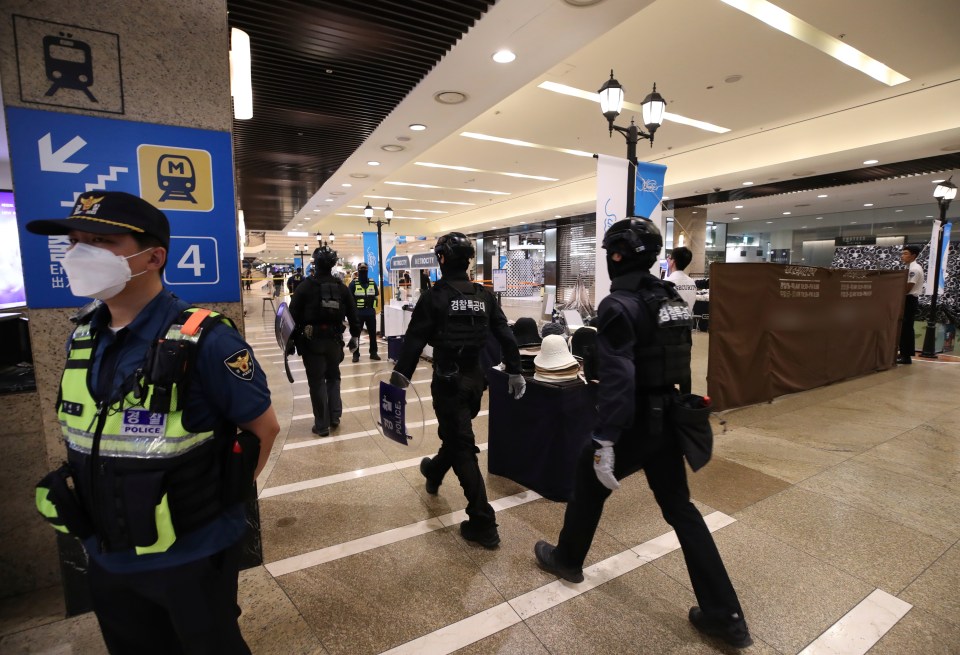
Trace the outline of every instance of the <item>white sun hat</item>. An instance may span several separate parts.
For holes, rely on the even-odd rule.
[[[563,336],[557,335],[549,335],[543,339],[541,346],[540,354],[535,357],[534,362],[537,368],[549,371],[553,370],[566,369],[578,363],[572,355]]]

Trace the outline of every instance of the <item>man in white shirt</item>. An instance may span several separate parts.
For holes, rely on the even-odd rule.
[[[902,320],[898,364],[912,364],[912,357],[915,352],[915,341],[914,322],[919,299],[924,283],[924,273],[922,267],[915,261],[921,250],[919,246],[913,245],[908,245],[903,248],[901,255],[901,261],[908,266],[908,277],[906,287],[906,296]]]
[[[687,304],[692,314],[697,290],[694,281],[684,271],[692,260],[692,253],[688,248],[681,246],[673,249],[671,254],[668,257],[668,275],[665,279],[673,283],[680,295]]]

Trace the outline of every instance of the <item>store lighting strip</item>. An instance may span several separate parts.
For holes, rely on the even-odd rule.
[[[518,178],[539,180],[546,181],[558,181],[558,178],[554,178],[545,176],[530,175],[521,173],[494,171],[474,168],[463,166],[449,165],[427,162],[415,162],[415,165],[426,167],[445,169],[467,172],[475,172],[500,175]]]
[[[421,202],[437,204],[445,204],[465,206],[474,206],[475,203],[455,201],[433,200],[416,199],[404,197],[394,197],[374,195],[366,195],[365,198],[372,199],[378,199],[400,201],[404,201]]]
[[[512,139],[470,132],[462,132],[461,136],[474,139],[502,143],[510,145],[540,149],[563,153],[578,156],[592,158],[594,153],[571,149],[561,148]]]
[[[543,82],[537,87],[550,91],[599,103],[599,94],[552,82]],[[663,119],[669,121],[716,133],[727,133],[730,129],[695,119],[690,118],[669,112],[664,112]],[[624,101],[623,108],[642,114],[642,106]]]
[[[391,220],[401,219],[408,220],[427,220],[426,217],[418,217],[404,216],[394,215]],[[353,217],[363,217],[366,216],[362,213],[337,213],[336,216]]]
[[[497,195],[510,195],[510,192],[466,188],[462,188],[446,187],[428,184],[414,183],[391,181],[385,181],[384,184],[398,186],[403,186],[428,189],[432,189],[453,190],[474,193],[479,193]]]
[[[907,77],[895,71],[884,64],[795,16],[766,0],[721,0],[726,4],[743,12],[790,36],[889,86],[894,86],[909,81]]]
[[[407,209],[402,210],[408,212],[422,213],[441,214],[446,214],[450,212],[439,210]],[[354,205],[348,205],[347,208],[358,209],[364,209],[366,206]],[[386,207],[379,207],[374,204],[373,209],[378,210],[382,210]]]

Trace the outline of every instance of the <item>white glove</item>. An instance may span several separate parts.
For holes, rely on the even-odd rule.
[[[508,392],[513,395],[514,398],[518,400],[525,394],[526,383],[524,377],[520,374],[510,374],[508,380]]]
[[[595,451],[594,458],[594,467],[595,473],[600,483],[609,490],[614,491],[620,488],[620,484],[614,476],[614,471],[615,455],[613,447],[613,442],[594,439],[594,443],[600,447]]]

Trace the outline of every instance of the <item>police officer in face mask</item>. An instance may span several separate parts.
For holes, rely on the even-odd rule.
[[[642,469],[665,519],[676,530],[699,606],[690,609],[689,619],[699,631],[721,638],[734,647],[746,647],[752,643],[737,597],[710,532],[703,519],[690,500],[683,457],[678,441],[664,421],[664,410],[676,396],[676,387],[690,380],[691,318],[687,307],[671,283],[662,281],[648,272],[656,261],[663,244],[659,230],[647,219],[631,218],[612,224],[603,239],[611,281],[611,293],[600,302],[598,313],[599,424],[578,462],[573,499],[568,504],[557,546],[539,540],[535,547],[535,557],[543,569],[571,582],[583,582],[582,567],[608,496],[620,486],[618,481]]]
[[[342,408],[340,389],[341,377],[339,366],[344,357],[343,348],[344,317],[348,320],[351,337],[350,350],[356,350],[361,327],[349,290],[341,281],[332,275],[332,267],[336,264],[338,257],[336,252],[325,245],[314,250],[314,274],[297,285],[289,308],[297,328],[296,346],[303,360],[308,382],[314,417],[313,434],[328,436],[331,428],[339,427]]]
[[[377,284],[368,277],[368,266],[364,263],[360,263],[357,269],[358,277],[350,283],[349,288],[362,326],[366,328],[370,344],[369,348],[370,360],[379,361],[377,337],[377,308],[379,290]],[[358,362],[360,358],[360,352],[357,348],[353,353],[352,362]]]
[[[481,399],[486,383],[480,363],[480,354],[490,333],[500,342],[509,379],[509,391],[517,400],[524,394],[525,382],[521,372],[518,346],[502,311],[490,291],[468,280],[466,269],[475,252],[472,242],[463,233],[453,232],[438,239],[434,251],[438,259],[442,277],[433,287],[424,290],[415,308],[404,339],[403,348],[394,370],[393,383],[403,387],[412,376],[425,344],[433,345],[434,369],[431,390],[442,444],[436,457],[422,459],[420,470],[425,477],[427,493],[436,494],[445,475],[452,467],[466,495],[468,520],[461,523],[460,530],[464,538],[491,549],[500,543],[494,511],[487,500],[484,482],[478,465],[476,444],[471,422],[479,412]]]

